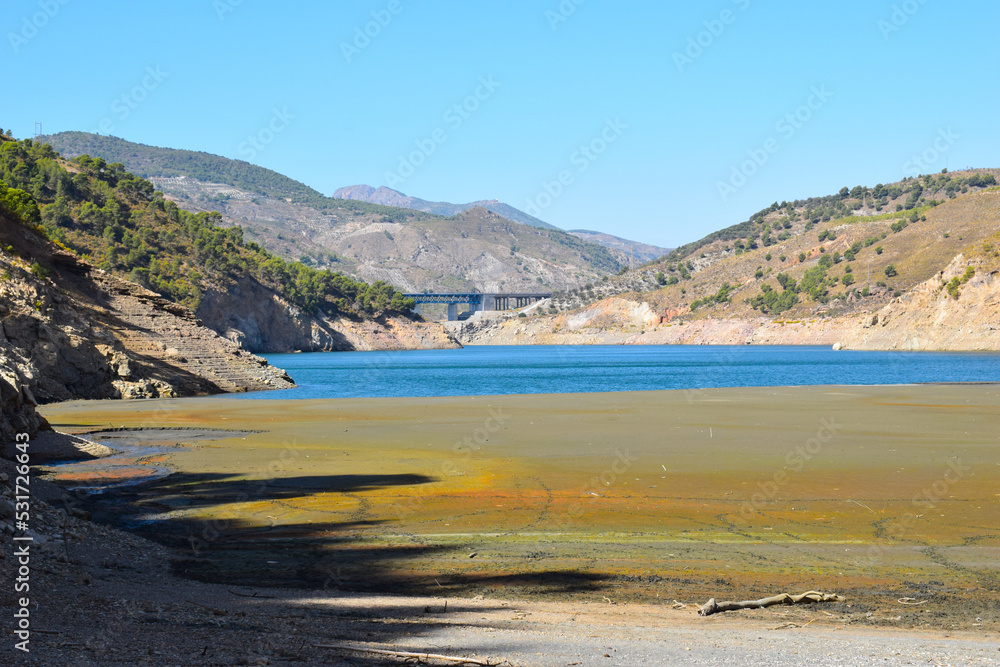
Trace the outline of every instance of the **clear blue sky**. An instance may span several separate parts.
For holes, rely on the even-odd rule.
[[[446,2],[387,0],[268,2],[261,0],[147,0],[132,3],[76,0],[7,0],[3,14],[0,64],[7,79],[0,102],[0,126],[26,138],[38,119],[46,132],[99,130],[140,143],[204,151],[252,161],[300,180],[327,194],[350,184],[390,185],[414,197],[459,202],[495,197],[524,210],[534,201],[540,218],[566,228],[591,228],[670,247],[742,220],[773,201],[828,194],[846,186],[894,181],[918,171],[1000,166],[997,75],[1000,5],[972,0],[852,0],[818,3],[727,0],[680,2],[573,0]],[[418,141],[425,147],[412,174],[399,175],[400,157],[419,150]],[[376,12],[386,25],[369,24],[370,43],[354,40]],[[448,110],[478,91],[481,96],[460,113]],[[752,152],[763,165],[749,164],[732,180]],[[910,161],[927,151],[926,170]],[[679,61],[693,39],[703,44]],[[481,77],[500,86],[479,87]],[[733,186],[723,197],[719,182]],[[779,122],[798,111],[800,120]]]

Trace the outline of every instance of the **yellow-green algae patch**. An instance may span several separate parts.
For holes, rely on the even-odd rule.
[[[217,580],[365,589],[384,587],[415,591],[516,590],[523,593],[614,594],[619,599],[751,597],[794,589],[832,589],[871,601],[873,595],[906,597],[908,590],[944,596],[955,609],[996,595],[1000,532],[1000,390],[991,384],[887,387],[810,387],[567,395],[290,401],[213,398],[133,402],[73,402],[45,407],[44,414],[57,428],[78,432],[114,427],[240,429],[243,435],[169,449],[165,461],[177,474],[144,489],[141,501],[194,546],[189,574]]]

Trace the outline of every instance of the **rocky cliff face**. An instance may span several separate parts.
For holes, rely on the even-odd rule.
[[[399,317],[388,317],[377,320],[354,320],[344,317],[319,314],[314,316],[305,313],[257,281],[246,277],[226,291],[207,290],[197,313],[207,326],[228,339],[254,352],[330,351],[351,350],[432,349],[459,347],[458,343],[437,324],[419,322]]]
[[[946,350],[964,351],[1000,350],[1000,269],[995,257],[969,256],[963,254],[956,257],[940,275],[924,282],[905,295],[875,313],[862,316],[841,341],[843,347],[853,349]],[[976,272],[969,280],[950,291],[947,286],[955,278],[961,283],[970,267]]]
[[[78,398],[88,399],[162,397],[292,387],[291,379],[281,371],[203,326],[193,313],[139,286],[110,276],[55,248],[27,228],[0,216],[0,399],[3,408],[2,435],[6,440],[15,432],[47,430],[47,423],[34,412],[34,404]]]
[[[35,411],[36,404],[27,382],[20,374],[11,357],[9,347],[0,343],[0,396],[0,444],[13,442],[16,434],[24,432],[34,435],[41,431],[50,429],[46,420]]]

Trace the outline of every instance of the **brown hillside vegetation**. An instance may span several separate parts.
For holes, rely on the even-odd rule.
[[[745,224],[717,233],[716,238],[693,244],[652,264],[584,290],[556,295],[549,309],[517,322],[473,322],[459,334],[465,342],[565,342],[830,344],[849,340],[862,344],[851,332],[882,309],[897,303],[896,313],[927,305],[907,295],[932,279],[934,293],[941,292],[941,277],[962,281],[969,266],[976,272],[962,283],[958,302],[975,292],[985,308],[973,315],[986,327],[997,325],[995,313],[985,307],[993,298],[992,255],[999,244],[993,238],[1000,228],[1000,189],[994,185],[996,170],[976,170],[910,180],[887,187],[899,196],[876,201],[867,195],[839,202],[841,215],[817,215],[823,208],[822,200],[776,204]],[[929,338],[904,342],[902,329],[889,329],[884,337],[866,338],[865,346],[965,349],[993,349],[992,337],[969,339],[939,332]],[[939,327],[959,326],[954,303],[940,313]],[[925,183],[918,198],[907,188]],[[968,185],[986,179],[987,186]],[[955,301],[955,288],[947,296]]]
[[[787,317],[821,314],[835,309],[854,310],[869,304],[851,294],[868,286],[876,302],[885,300],[895,291],[905,292],[943,270],[956,255],[988,238],[1000,228],[1000,190],[994,189],[968,195],[922,211],[926,219],[909,225],[895,234],[891,225],[905,216],[856,217],[820,224],[812,231],[773,246],[735,255],[725,253],[724,242],[715,242],[709,249],[725,256],[693,276],[693,281],[666,288],[646,297],[663,309],[682,309],[693,301],[714,295],[726,282],[738,286],[729,303],[696,310],[697,317],[751,316],[755,313],[744,301],[759,294],[764,283],[779,291],[777,273],[785,273],[800,282],[805,272],[818,264],[824,254],[845,253],[853,244],[875,238],[879,240],[858,253],[855,262],[841,261],[830,268],[829,275],[841,278],[849,265],[857,280],[848,288],[841,284],[830,289],[832,299],[826,304],[805,300],[787,313]],[[820,242],[818,236],[829,229],[837,232],[836,240]],[[896,267],[897,275],[889,278],[884,271],[890,266]],[[762,279],[753,277],[758,268],[764,272]],[[806,261],[799,262],[799,253],[805,253]],[[887,283],[882,289],[878,282]]]

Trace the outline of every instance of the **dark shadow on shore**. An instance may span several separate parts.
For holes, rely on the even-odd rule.
[[[240,520],[201,521],[170,514],[177,509],[202,509],[240,502],[285,501],[318,493],[360,494],[385,487],[423,485],[436,480],[419,474],[321,475],[248,481],[229,474],[175,474],[92,496],[84,504],[97,521],[125,529],[167,546],[173,553],[172,570],[177,576],[230,588],[235,606],[264,588],[302,591],[303,599],[320,597],[325,603],[300,605],[297,597],[273,593],[274,614],[288,615],[290,606],[310,622],[304,626],[305,638],[320,631],[324,643],[387,643],[420,649],[426,641],[423,637],[445,626],[455,627],[441,615],[449,612],[500,610],[502,606],[474,606],[462,602],[474,596],[568,595],[601,590],[607,576],[568,569],[506,573],[480,570],[460,572],[453,567],[456,558],[469,558],[463,548],[426,543],[418,536],[398,535],[388,542],[366,532],[386,526],[389,522],[358,515],[348,520],[323,523],[293,523]],[[344,608],[336,603],[339,596],[354,593],[419,596],[449,601],[446,607],[404,604],[370,609]],[[310,664],[383,665],[399,663],[348,651],[311,648],[307,640],[290,648],[298,660],[318,661]],[[460,655],[482,654],[476,645],[455,646],[448,652]]]
[[[86,504],[97,520],[136,533],[170,547],[176,552],[175,572],[182,576],[214,583],[408,595],[475,594],[510,587],[534,594],[574,594],[598,589],[605,576],[569,570],[499,574],[488,572],[455,572],[447,564],[461,548],[423,543],[419,537],[402,538],[389,545],[361,532],[389,522],[358,516],[346,521],[322,523],[287,523],[279,517],[261,517],[257,520],[222,520],[206,521],[168,516],[171,511],[201,509],[242,502],[288,501],[318,493],[359,494],[386,487],[423,485],[436,480],[419,474],[319,475],[248,480],[235,475],[213,473],[175,474],[91,497]],[[419,558],[423,567],[414,568],[408,564]],[[88,486],[100,486],[100,480],[90,480]]]
[[[381,525],[381,520],[322,524],[279,525],[272,527],[230,525],[226,533],[213,542],[190,540],[187,522],[159,522],[155,527],[157,535],[149,537],[162,541],[167,534],[188,542],[175,542],[175,547],[186,548],[187,555],[176,560],[175,573],[203,581],[236,585],[257,585],[266,581],[268,586],[351,592],[430,596],[471,595],[511,587],[535,594],[571,594],[596,590],[606,578],[602,575],[563,570],[511,574],[479,573],[449,573],[447,565],[457,553],[465,559],[465,551],[458,547],[416,543],[404,545],[373,544],[356,533],[360,529]],[[441,561],[440,571],[422,573],[409,568],[408,561],[418,559]]]
[[[144,510],[157,509],[165,511],[178,508],[197,509],[238,502],[288,500],[318,493],[359,493],[385,487],[419,485],[436,481],[428,476],[412,474],[378,475],[320,475],[280,478],[246,479],[239,475],[210,473],[176,473],[150,481],[136,484],[127,491],[121,491],[99,503],[115,514],[127,510],[127,506],[142,503]],[[90,478],[87,486],[98,487],[121,482],[117,477]]]

